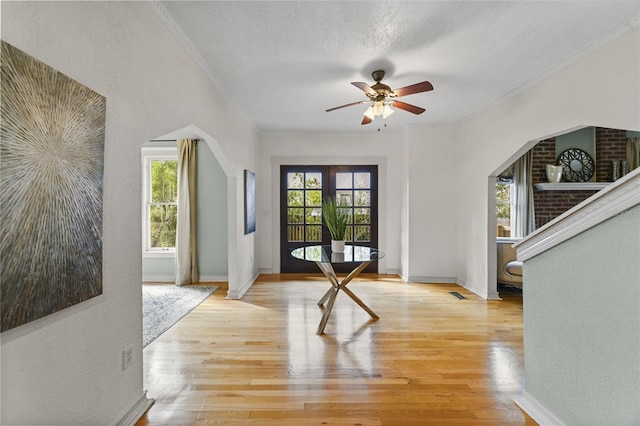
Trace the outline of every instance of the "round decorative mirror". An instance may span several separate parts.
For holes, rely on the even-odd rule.
[[[584,182],[590,180],[592,177],[595,169],[593,160],[587,152],[579,149],[572,148],[562,152],[558,158],[558,165],[562,166],[565,180],[573,182]]]
[[[583,168],[582,163],[579,161],[574,159],[574,160],[571,161],[570,166],[571,170],[572,170],[575,172],[580,172]]]

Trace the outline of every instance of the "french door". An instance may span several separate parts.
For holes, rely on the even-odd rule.
[[[315,264],[293,258],[290,253],[293,249],[304,246],[330,244],[331,239],[328,229],[323,225],[321,209],[322,200],[330,196],[335,197],[338,205],[348,211],[350,218],[346,236],[347,244],[355,244],[364,246],[377,247],[378,241],[378,215],[377,166],[281,166],[280,214],[281,226],[280,246],[281,250],[281,273],[304,272],[319,272]],[[353,268],[348,265],[334,265],[336,272],[348,272]],[[364,272],[377,272],[377,263],[373,262]]]

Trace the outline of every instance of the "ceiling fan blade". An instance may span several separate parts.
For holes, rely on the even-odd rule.
[[[363,125],[371,123],[373,120],[370,118],[366,116],[364,116],[363,118],[363,122],[362,120],[361,125]]]
[[[377,96],[378,94],[377,92],[372,89],[369,85],[363,82],[352,82],[351,84],[357,87],[365,92],[370,95]]]
[[[411,94],[424,92],[433,90],[433,87],[431,83],[427,81],[423,81],[425,82],[418,83],[408,86],[394,90],[395,97],[407,96]]]
[[[393,106],[400,109],[410,112],[417,115],[422,113],[426,110],[423,108],[419,107],[399,101],[395,100],[394,102],[393,100]]]
[[[329,112],[346,107],[347,107],[364,103],[369,102],[367,101],[356,101],[358,102],[354,102],[347,104],[331,108],[326,110],[326,112]]]

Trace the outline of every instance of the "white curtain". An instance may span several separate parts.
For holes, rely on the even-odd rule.
[[[636,168],[640,167],[640,137],[627,138],[627,151],[628,171],[634,170]]]
[[[535,230],[535,218],[532,179],[533,149],[526,153],[514,163],[515,201],[515,211],[514,228],[511,234],[512,237],[520,238],[524,237]]]
[[[199,282],[199,276],[197,263],[196,242],[196,184],[195,180],[196,172],[196,141],[192,139],[178,139],[177,143],[178,149],[178,206],[176,240],[176,285],[183,285]]]

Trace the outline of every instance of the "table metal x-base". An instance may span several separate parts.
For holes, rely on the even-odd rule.
[[[316,261],[317,265],[327,278],[332,286],[318,302],[318,306],[322,306],[328,299],[328,302],[316,332],[319,335],[323,333],[336,299],[338,293],[341,289],[345,293],[374,319],[380,318],[350,290],[346,287],[348,283],[362,272],[373,260],[369,260],[362,263],[355,269],[348,274],[342,281],[339,281],[334,269],[331,263],[327,261]]]

